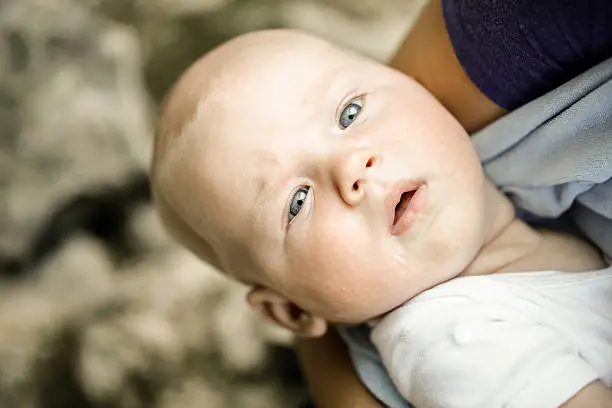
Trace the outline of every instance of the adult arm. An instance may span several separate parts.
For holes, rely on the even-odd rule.
[[[418,80],[435,95],[464,126],[470,132],[480,129],[508,111],[513,110],[565,83],[576,76],[612,56],[612,3],[608,0],[544,0],[535,2],[530,0],[431,0],[389,64]]]
[[[414,78],[432,93],[466,129],[470,133],[485,126],[504,114],[506,111],[489,99],[471,80],[463,68],[454,51],[446,26],[443,13],[441,0],[430,0],[423,10],[396,53],[389,62],[390,66]]]
[[[585,407],[596,408],[612,407],[612,390],[600,381],[596,381],[589,384],[582,389],[564,404],[563,404],[561,408],[581,408]]]
[[[302,369],[307,379],[308,388],[317,408],[378,408],[383,407],[367,390],[358,377],[353,367],[346,347],[335,330],[330,330],[324,337],[317,339],[298,339],[296,347],[301,361]]]

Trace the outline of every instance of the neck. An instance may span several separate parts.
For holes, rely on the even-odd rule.
[[[601,256],[585,241],[564,233],[543,230],[538,231],[515,217],[514,208],[508,199],[500,193],[492,185],[487,184],[487,195],[489,223],[490,227],[485,236],[485,243],[475,258],[461,276],[494,274],[498,273],[546,270],[581,271],[598,269],[604,266]]]

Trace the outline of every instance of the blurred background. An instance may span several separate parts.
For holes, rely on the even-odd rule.
[[[206,407],[296,407],[305,394],[288,335],[260,322],[247,308],[244,301],[245,288],[228,281],[172,243],[164,233],[151,207],[146,175],[159,104],[172,82],[194,59],[221,42],[243,32],[272,27],[301,28],[382,61],[390,56],[408,29],[424,0],[0,0],[0,408],[122,407]]]

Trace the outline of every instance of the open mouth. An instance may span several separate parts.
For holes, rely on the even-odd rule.
[[[391,191],[385,202],[390,233],[395,236],[403,235],[419,218],[419,214],[425,210],[428,201],[427,199],[428,193],[427,184],[419,181],[405,181],[397,184]]]
[[[395,226],[404,214],[408,208],[411,201],[416,191],[417,190],[411,190],[413,191],[408,191],[401,194],[400,199],[395,208],[395,213],[393,222],[393,226]]]

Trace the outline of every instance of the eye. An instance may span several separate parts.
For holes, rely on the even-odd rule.
[[[288,213],[288,217],[289,221],[290,221],[298,215],[302,208],[308,196],[309,191],[311,187],[305,186],[301,186],[294,192],[290,202]]]
[[[360,113],[362,109],[363,105],[363,100],[361,96],[350,101],[344,108],[340,115],[338,122],[340,128],[345,129],[349,127],[356,119]]]

